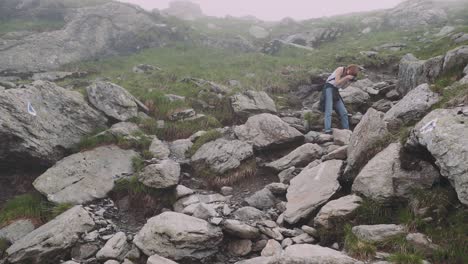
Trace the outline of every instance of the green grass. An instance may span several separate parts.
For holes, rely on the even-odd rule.
[[[210,168],[202,164],[193,164],[194,174],[198,177],[204,180],[209,187],[214,188],[219,188],[223,186],[229,186],[247,178],[254,177],[256,173],[257,167],[255,159],[250,159],[242,162],[240,166],[233,170],[227,171],[222,174],[217,173]]]
[[[9,32],[24,31],[29,31],[40,32],[56,30],[61,29],[65,24],[65,22],[60,20],[19,20],[15,19],[13,20],[4,21],[0,20],[0,36],[4,34]]]
[[[368,199],[363,199],[361,205],[356,211],[356,220],[355,218],[356,223],[372,225],[377,224],[386,224],[394,222],[394,216],[396,209],[382,203]]]
[[[440,102],[432,106],[432,109],[446,108],[451,107],[457,106],[461,104],[467,104],[468,102],[468,84],[459,85],[457,84],[458,85],[453,85],[439,89],[442,95],[442,98]],[[437,87],[433,89],[438,89]]]
[[[213,141],[221,137],[222,137],[222,135],[219,131],[215,130],[212,130],[208,131],[197,139],[192,146],[187,152],[187,155],[190,157],[194,155],[198,150],[200,147],[207,143],[211,141]]]
[[[159,194],[159,191],[155,189],[149,187],[145,185],[138,180],[137,176],[133,176],[129,178],[117,180],[115,184],[114,191],[119,192],[125,191],[132,195],[138,195],[143,194],[154,195]]]
[[[349,255],[361,260],[368,260],[373,258],[376,252],[377,248],[372,243],[365,241],[360,240],[352,231],[351,225],[345,225],[344,230],[344,246]]]
[[[401,253],[394,253],[396,254],[392,254],[387,260],[393,262],[391,263],[400,264],[422,264],[424,259],[423,258],[423,257],[417,254]]]
[[[101,146],[110,145],[114,144],[124,149],[134,149],[142,153],[147,151],[152,141],[152,138],[140,132],[136,132],[129,136],[115,136],[109,133],[100,134],[100,133],[89,136],[83,137],[78,144],[74,147],[74,151],[77,152],[91,150]]]
[[[136,156],[132,158],[132,165],[135,172],[137,173],[139,172],[145,167],[144,160],[143,158],[139,156]]]
[[[52,219],[65,211],[72,206],[68,204],[56,204],[49,202],[42,196],[38,194],[23,194],[15,197],[7,202],[2,209],[0,213],[0,226],[6,225],[12,221],[23,218],[31,219],[36,223],[44,223]]]

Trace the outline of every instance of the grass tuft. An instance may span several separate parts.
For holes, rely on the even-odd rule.
[[[209,131],[208,131],[197,139],[190,149],[187,152],[188,157],[192,157],[198,150],[200,147],[207,143],[211,141],[213,141],[221,137],[222,137],[222,135],[219,131],[215,130],[211,130]]]
[[[405,253],[394,253],[396,254],[392,254],[387,260],[393,262],[391,263],[400,264],[422,264],[424,259],[423,258],[423,257],[417,254]]]
[[[344,240],[344,246],[347,252],[352,256],[358,259],[363,260],[367,260],[372,259],[375,255],[377,249],[372,243],[365,241],[360,240],[352,231],[351,225],[345,225],[344,230],[345,239]]]
[[[237,169],[226,172],[222,174],[215,173],[213,170],[200,164],[195,164],[194,169],[195,175],[204,179],[208,186],[214,188],[218,188],[224,186],[229,186],[236,183],[243,179],[253,177],[256,173],[257,168],[255,159],[251,159],[243,162]]]

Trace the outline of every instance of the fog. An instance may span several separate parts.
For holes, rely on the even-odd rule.
[[[206,15],[222,17],[228,15],[240,17],[241,16],[252,15],[263,20],[279,20],[285,17],[291,17],[298,20],[355,12],[391,8],[404,0],[273,0],[192,0],[192,2],[199,4]],[[171,0],[121,0],[119,1],[137,4],[146,9],[154,9],[152,8],[164,9],[168,7]]]

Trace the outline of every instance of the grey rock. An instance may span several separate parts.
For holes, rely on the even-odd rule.
[[[18,163],[22,162],[37,163],[50,166],[59,160],[84,137],[97,129],[105,127],[107,120],[103,115],[89,106],[80,93],[66,90],[52,83],[40,81],[36,81],[25,89],[10,89],[0,92],[0,161]],[[36,112],[36,116],[29,114],[27,107],[29,101]]]
[[[466,66],[468,62],[468,45],[464,45],[451,50],[446,53],[443,65],[443,70],[444,72],[448,72],[457,68],[462,68]]]
[[[284,237],[281,233],[279,228],[275,227],[276,228],[272,228],[265,226],[261,225],[257,225],[258,228],[260,232],[270,238],[272,238],[278,241],[282,241],[284,238]]]
[[[258,221],[263,219],[264,217],[264,213],[260,210],[256,208],[248,206],[244,207],[242,207],[238,209],[233,213],[234,217],[235,217],[241,221]]]
[[[352,215],[355,210],[360,207],[362,200],[363,199],[356,195],[348,195],[335,200],[329,202],[324,206],[320,210],[316,217],[314,218],[314,222],[315,226],[319,226],[328,229],[333,228],[333,223],[342,222],[346,221],[347,218]]]
[[[234,264],[270,264],[276,259],[272,257],[256,257],[251,259],[239,261]]]
[[[265,188],[261,190],[246,198],[245,200],[249,205],[259,209],[268,209],[274,207],[276,200],[275,196],[273,195],[269,189]]]
[[[162,257],[158,255],[153,255],[149,257],[146,264],[177,264],[177,263],[169,259]]]
[[[120,122],[113,125],[107,130],[96,135],[98,137],[102,135],[111,135],[117,138],[122,137],[128,137],[134,135],[138,133],[143,133],[140,129],[137,124],[128,122]]]
[[[75,62],[94,59],[117,54],[123,54],[136,51],[144,47],[158,47],[170,40],[176,40],[177,32],[172,32],[170,28],[161,28],[156,26],[161,18],[154,17],[137,6],[115,2],[74,9],[66,8],[67,13],[63,15],[67,23],[62,29],[48,32],[43,32],[29,35],[13,41],[0,51],[0,63],[3,69],[9,69],[24,72],[49,70],[58,68],[63,65]],[[155,37],[142,38],[138,35],[151,32]],[[50,10],[49,6],[41,10]],[[52,2],[52,5],[58,6],[56,2]]]
[[[292,238],[293,242],[296,244],[310,244],[315,242],[315,238],[306,233],[305,233],[298,236]]]
[[[105,262],[103,263],[105,264],[120,264],[120,262],[115,260],[109,260]]]
[[[123,88],[115,84],[108,82],[97,82],[86,88],[89,100],[91,104],[101,111],[107,116],[120,121],[125,121],[138,115],[138,107],[133,96],[127,91]]]
[[[135,237],[133,243],[147,255],[152,255],[157,254],[164,257],[169,257],[173,259],[178,260],[186,257],[190,257],[196,259],[202,259],[214,254],[217,250],[217,246],[221,243],[223,236],[220,228],[211,225],[205,221],[197,218],[174,212],[165,212],[148,220],[147,222]]]
[[[37,73],[33,74],[32,79],[35,81],[40,80],[54,82],[62,80],[68,77],[71,77],[75,74],[71,72],[43,72],[41,73]]]
[[[336,159],[334,160],[345,160],[347,159],[348,145],[337,148],[338,149],[334,150],[326,155],[323,156],[321,160],[324,161]]]
[[[123,260],[125,255],[130,249],[130,245],[127,241],[127,237],[125,233],[123,232],[117,232],[112,238],[108,240],[102,249],[97,252],[96,256],[98,260],[115,259],[117,259],[121,261]]]
[[[287,195],[287,209],[284,214],[285,221],[291,224],[297,223],[301,219],[306,217],[314,210],[325,203],[334,193],[340,189],[338,179],[341,167],[344,162],[336,160],[330,160],[311,168],[305,168],[301,173],[291,180]]]
[[[280,243],[277,241],[273,239],[269,239],[267,243],[263,250],[262,249],[261,256],[265,257],[276,256],[277,256],[281,255],[282,251],[282,247]]]
[[[274,182],[275,183],[268,184],[268,185],[264,187],[268,189],[272,192],[270,193],[272,193],[276,195],[281,195],[286,194],[288,187],[288,185],[282,183],[278,183]]]
[[[228,195],[231,195],[233,191],[233,188],[231,187],[225,186],[221,188],[221,194],[226,195],[224,196]]]
[[[209,142],[200,147],[192,157],[192,165],[198,169],[202,169],[206,168],[216,174],[221,175],[234,171],[253,158],[253,149],[251,145],[242,141],[236,140],[228,140],[221,138],[214,141]]]
[[[301,32],[291,35],[285,37],[284,42],[302,46],[311,47],[315,47],[324,42],[332,41],[336,38],[342,34],[342,28],[338,27],[317,27],[305,32]]]
[[[237,94],[231,97],[231,104],[234,111],[236,115],[246,118],[253,115],[263,113],[276,113],[277,111],[275,103],[268,95],[268,94],[262,91],[245,91],[245,92]]]
[[[192,216],[200,219],[207,220],[210,218],[215,217],[218,215],[214,207],[211,205],[203,203],[199,203],[196,207],[194,212]]]
[[[294,244],[294,242],[291,238],[287,238],[283,240],[281,244],[281,245],[283,249]]]
[[[396,100],[400,99],[401,95],[400,94],[397,90],[392,90],[388,92],[387,91],[386,95],[385,95],[387,99],[392,100]]]
[[[179,2],[175,1],[177,2],[172,2],[170,3],[168,8],[161,11],[165,14],[167,14],[171,16],[174,16],[183,20],[192,21],[196,19],[204,17],[204,15],[201,8],[199,4],[190,2]]]
[[[305,225],[304,224],[301,228],[303,231],[311,236],[316,237],[318,237],[318,232],[315,228]]]
[[[251,28],[250,26],[249,33],[250,35],[258,39],[263,39],[269,36],[270,33],[264,28],[259,26],[252,26]]]
[[[247,240],[243,239],[245,240],[234,240],[229,243],[227,248],[230,253],[236,256],[245,256],[249,254],[251,252],[252,248],[252,242],[251,240]]]
[[[14,243],[34,230],[35,228],[34,224],[29,220],[18,220],[0,229],[0,239],[5,239],[11,243],[13,244]]]
[[[186,152],[191,148],[193,144],[191,140],[189,139],[180,139],[169,143],[170,157],[173,159],[177,161],[182,161],[186,160]]]
[[[393,237],[404,234],[406,233],[406,229],[404,226],[392,224],[382,224],[380,225],[363,225],[352,227],[352,231],[359,239],[371,242],[381,242]]]
[[[386,23],[389,27],[411,28],[417,25],[424,26],[444,24],[448,19],[447,13],[444,10],[444,9],[437,5],[439,3],[428,1],[406,1],[401,3],[391,10],[385,15]]]
[[[297,245],[293,245],[286,248],[283,253],[277,261],[272,263],[292,263],[315,264],[321,264],[325,263],[330,264],[356,264],[360,262],[338,251],[329,248],[323,247],[317,245],[303,244],[299,244]]]
[[[406,241],[410,244],[417,250],[420,252],[423,252],[426,256],[430,256],[431,255],[436,251],[440,249],[440,246],[437,245],[432,242],[430,238],[429,239],[426,235],[419,233],[411,233],[406,236]]]
[[[340,94],[345,104],[349,109],[350,113],[354,113],[358,111],[361,111],[367,108],[369,103],[370,97],[368,93],[358,88],[351,86],[347,87],[347,88],[340,91]]]
[[[386,113],[389,110],[393,107],[393,103],[389,100],[385,99],[381,99],[373,104],[372,107],[378,111]]]
[[[182,185],[177,185],[177,187],[175,189],[175,199],[179,199],[185,197],[194,193],[195,192],[191,189]]]
[[[293,174],[296,169],[294,166],[284,170],[278,174],[278,178],[279,178],[281,183],[289,184],[290,180],[296,176]]]
[[[369,198],[382,202],[388,202],[395,198],[408,198],[414,189],[427,189],[431,188],[434,182],[438,179],[439,175],[438,171],[430,164],[424,161],[419,162],[420,171],[408,171],[401,168],[400,157],[401,146],[398,142],[389,145],[386,149],[379,153],[366,164],[354,181],[352,188],[353,192],[359,193]]]
[[[279,228],[280,232],[286,237],[295,237],[304,234],[304,231],[298,228],[291,229],[283,228]]]
[[[455,30],[455,27],[451,26],[445,26],[436,34],[434,35],[438,37],[442,37],[446,36],[451,33]]]
[[[234,129],[235,134],[240,140],[250,142],[252,143],[255,149],[268,149],[273,147],[291,143],[302,140],[303,136],[300,132],[293,128],[276,116],[269,114],[260,114],[250,117],[247,121],[245,125],[237,126]]]
[[[341,146],[348,145],[349,143],[352,132],[351,130],[343,129],[344,130],[338,129],[333,129],[333,141],[335,145]]]
[[[164,97],[168,99],[171,102],[181,101],[185,101],[185,97],[183,96],[176,95],[172,94],[165,94]]]
[[[159,189],[167,188],[175,186],[179,183],[181,169],[178,163],[170,159],[165,159],[167,160],[158,161],[158,163],[149,165],[142,170],[138,175],[138,180],[148,187]]]
[[[187,120],[193,118],[194,118],[198,115],[197,114],[194,109],[180,109],[182,110],[177,110],[174,112],[169,116],[169,120],[174,121]]]
[[[142,74],[147,73],[151,73],[151,72],[156,70],[158,68],[152,65],[142,64],[140,64],[135,66],[132,69],[133,72],[136,73]]]
[[[224,231],[229,234],[239,238],[248,239],[255,239],[259,237],[260,235],[260,231],[256,228],[236,220],[232,220],[228,219],[223,224],[223,231]]]
[[[89,213],[80,206],[75,206],[44,225],[36,229],[17,241],[7,249],[8,259],[9,263],[23,263],[27,262],[42,263],[61,257],[57,252],[61,252],[66,254],[66,249],[72,246],[77,242],[79,234],[87,232],[93,229],[95,224]]]
[[[97,245],[89,243],[78,245],[77,245],[73,247],[71,251],[71,255],[72,259],[79,260],[85,260],[90,258],[96,255],[96,254],[100,249],[101,248]]]
[[[333,142],[334,138],[333,140],[333,135],[325,134],[321,134],[316,138],[316,142],[319,144],[324,144],[329,142]]]
[[[347,165],[345,171],[345,177],[352,180],[362,167],[375,153],[375,149],[374,144],[383,138],[388,133],[387,124],[383,121],[384,113],[379,112],[372,108],[370,108],[363,117],[360,123],[356,127],[353,132],[350,139],[350,143],[348,146],[348,152]]]
[[[388,122],[390,126],[398,128],[399,126],[416,121],[422,118],[429,110],[432,106],[440,101],[440,96],[430,90],[429,84],[422,84],[412,90],[400,101],[395,105],[386,113],[384,117],[384,121]]]
[[[401,95],[405,95],[414,88],[421,84],[426,83],[431,83],[435,81],[439,77],[442,72],[444,61],[444,57],[442,56],[431,58],[427,60],[418,60],[415,56],[411,54],[406,54],[401,60],[399,65],[398,82],[398,91]]]
[[[306,143],[288,154],[280,159],[269,163],[264,166],[271,168],[277,171],[282,171],[293,166],[304,166],[308,164],[312,161],[319,158],[322,153],[322,149],[319,145],[310,143]]]
[[[422,119],[414,128],[406,145],[416,147],[421,146],[427,149],[435,159],[435,163],[439,167],[441,175],[447,178],[455,189],[459,199],[463,204],[468,205],[468,136],[468,116],[461,114],[455,109],[438,109],[431,112]]]
[[[149,148],[149,150],[153,155],[154,158],[163,160],[168,158],[171,152],[170,151],[168,145],[160,140],[156,137],[155,137],[152,142]]]
[[[461,32],[453,35],[452,35],[451,39],[456,43],[462,43],[468,41],[468,34],[466,33]]]
[[[102,198],[106,196],[108,192],[112,190],[114,186],[114,177],[124,174],[127,175],[133,173],[132,158],[138,154],[132,150],[123,150],[115,146],[103,146],[89,151],[77,153],[67,157],[60,161],[40,176],[33,182],[33,186],[42,193],[51,201],[58,203],[64,203],[79,204],[88,202],[98,198]]]
[[[0,85],[4,87],[6,89],[11,89],[16,88],[16,84],[12,82],[5,80],[0,80]]]

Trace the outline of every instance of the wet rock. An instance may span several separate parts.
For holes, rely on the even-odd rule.
[[[287,209],[285,213],[285,221],[291,224],[297,223],[301,219],[306,217],[313,211],[326,202],[334,193],[340,189],[338,178],[343,161],[333,160],[324,162],[317,166],[310,168],[305,168],[301,173],[291,180],[287,195]]]
[[[125,121],[133,117],[136,117],[138,112],[138,107],[133,96],[129,92],[123,88],[115,84],[108,82],[97,82],[86,88],[89,100],[91,104],[101,111],[107,116],[120,121]]]
[[[100,128],[105,128],[107,120],[103,115],[88,105],[80,93],[68,91],[52,83],[40,81],[36,81],[25,89],[9,89],[0,93],[0,115],[3,121],[0,127],[0,160],[9,164],[16,163],[38,164],[50,166],[62,158],[85,136]],[[28,103],[30,103],[34,111],[28,112]]]
[[[319,158],[322,153],[322,150],[320,146],[316,144],[307,143],[299,147],[287,155],[280,159],[272,162],[265,165],[266,167],[271,168],[277,171],[282,171],[293,166],[304,166],[316,159]]]
[[[278,117],[270,114],[260,114],[249,118],[245,125],[238,126],[234,128],[234,132],[239,139],[243,141],[251,142],[255,149],[261,150],[265,149],[269,149],[273,147],[300,141],[303,139],[303,135],[298,131],[287,124]]]
[[[46,195],[49,200],[58,203],[66,203],[79,204],[91,201],[97,198],[102,198],[106,196],[108,192],[112,190],[114,186],[114,177],[123,174],[127,175],[133,173],[132,158],[138,154],[132,150],[123,150],[115,146],[103,146],[90,151],[82,152],[74,154],[63,159],[36,179],[32,184],[37,190]]]
[[[17,241],[7,249],[8,261],[12,263],[24,263],[29,262],[38,263],[42,263],[56,259],[57,263],[61,255],[56,253],[60,252],[67,255],[66,249],[71,247],[77,242],[79,234],[90,231],[94,228],[95,224],[88,212],[81,206],[75,206],[44,225],[36,229]]]
[[[359,193],[369,198],[382,202],[389,202],[395,198],[408,198],[414,189],[430,189],[434,182],[438,180],[439,174],[437,170],[429,163],[424,161],[420,161],[418,166],[420,170],[409,171],[401,168],[400,157],[401,145],[398,143],[392,143],[384,150],[378,154],[365,165],[354,181],[352,188],[353,192]]]
[[[145,225],[135,237],[134,244],[139,248],[147,255],[152,255],[157,254],[164,257],[169,257],[176,260],[182,259],[188,257],[196,259],[203,259],[217,252],[217,246],[221,243],[223,236],[220,228],[210,225],[205,221],[197,218],[174,212],[165,212],[148,220]]]
[[[441,175],[447,178],[455,189],[459,199],[463,204],[468,205],[468,137],[468,116],[461,114],[455,109],[436,109],[424,117],[413,129],[406,145],[408,147],[422,147],[428,150],[435,159],[435,163],[439,167]]]
[[[391,224],[383,224],[381,225],[363,225],[352,227],[352,231],[359,239],[371,242],[381,242],[393,237],[404,234],[406,233],[406,229],[404,226]]]
[[[138,175],[138,180],[147,186],[158,189],[162,189],[171,187],[175,186],[179,183],[180,175],[180,165],[176,162],[170,159],[166,159],[158,162],[159,163],[149,165],[144,168]]]

